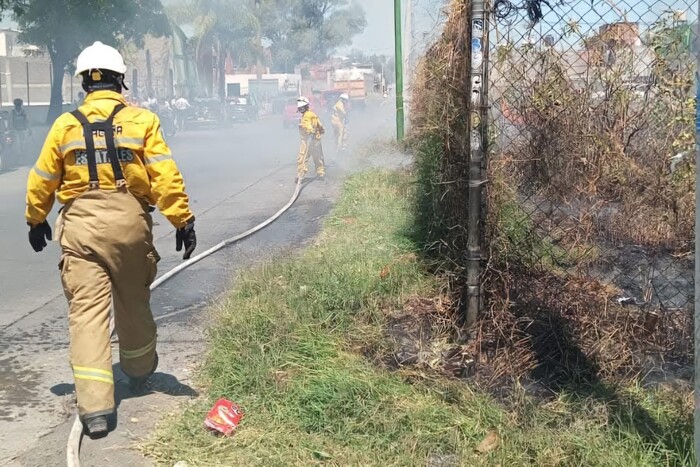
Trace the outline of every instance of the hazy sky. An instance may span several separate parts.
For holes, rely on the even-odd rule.
[[[363,34],[356,37],[353,44],[353,48],[357,48],[369,53],[390,53],[393,49],[394,45],[393,18],[394,4],[393,0],[357,0],[365,8],[367,21],[367,26]]]
[[[337,51],[341,53],[347,52],[351,49],[360,49],[368,53],[387,54],[393,54],[394,46],[394,0],[355,0],[363,6],[366,12],[367,26],[364,32],[360,35],[356,36],[351,47]],[[444,0],[412,0],[414,4],[414,33],[415,41],[419,42],[424,35],[434,29],[440,10],[439,4],[444,3]],[[0,27],[17,27],[6,16],[0,23]],[[166,5],[179,3],[183,0],[161,0]],[[402,0],[404,11],[403,20],[405,23],[405,10],[410,0]]]
[[[393,53],[394,43],[394,0],[355,0],[363,6],[366,12],[367,26],[363,33],[355,37],[351,48],[360,49],[368,53],[389,54]],[[425,35],[434,31],[440,15],[440,4],[444,3],[444,0],[412,0],[414,5],[413,18],[414,41],[419,42]],[[405,28],[406,10],[410,0],[401,0],[404,11],[402,17],[403,25]]]

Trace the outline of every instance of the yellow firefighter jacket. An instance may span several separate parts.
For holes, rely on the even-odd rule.
[[[301,137],[305,139],[309,136],[314,135],[316,139],[320,139],[325,132],[324,128],[320,121],[319,117],[311,110],[307,110],[303,115],[301,120],[299,126]]]
[[[148,110],[127,106],[114,117],[114,135],[118,156],[129,192],[137,198],[149,204],[156,205],[176,228],[183,227],[192,216],[182,177],[163,138],[158,117]],[[56,119],[47,137],[39,157],[28,178],[26,208],[26,220],[33,225],[42,223],[50,212],[56,197],[62,205],[77,197],[88,189],[89,179],[85,142],[82,125],[69,112]],[[120,93],[109,91],[96,91],[87,96],[80,110],[90,122],[106,120],[118,104],[126,104]],[[99,183],[100,189],[111,190],[116,188],[114,174],[107,156],[104,134],[94,134]]]
[[[347,113],[345,106],[342,100],[339,100],[335,105],[333,109],[332,118],[332,125],[338,127],[342,126],[346,123]]]

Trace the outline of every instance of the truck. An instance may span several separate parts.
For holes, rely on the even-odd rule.
[[[332,79],[332,89],[336,91],[340,91],[348,94],[352,106],[361,109],[365,107],[368,94],[372,91],[373,81],[373,76],[364,69],[360,68],[353,68],[351,69],[343,69],[335,70]]]

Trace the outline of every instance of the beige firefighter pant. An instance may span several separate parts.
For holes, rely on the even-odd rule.
[[[313,159],[318,176],[325,176],[325,166],[321,140],[312,135],[301,139],[301,143],[297,161],[297,174],[299,179],[303,178],[308,171],[307,162],[310,155]]]
[[[334,134],[336,141],[336,148],[339,152],[347,149],[347,127],[343,123],[335,122],[333,124]]]
[[[122,188],[114,191],[90,190],[66,205],[58,220],[57,233],[62,249],[60,268],[64,291],[69,303],[70,358],[74,376],[79,412],[82,417],[111,413],[115,408],[109,323],[110,310],[114,307],[115,327],[118,335],[121,367],[125,374],[134,377],[145,376],[155,368],[156,327],[150,307],[150,286],[156,274],[156,264],[159,259],[152,242],[152,222],[148,207]]]

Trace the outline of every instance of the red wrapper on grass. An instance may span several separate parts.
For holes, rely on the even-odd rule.
[[[243,410],[236,404],[226,399],[222,398],[217,401],[209,412],[205,420],[204,425],[208,428],[227,436],[233,433],[240,423],[244,415]]]

